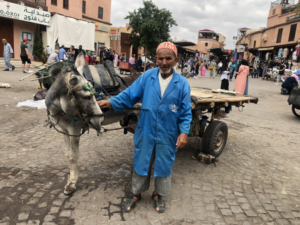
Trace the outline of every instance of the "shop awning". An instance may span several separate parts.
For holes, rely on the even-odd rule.
[[[274,47],[271,47],[267,48],[259,48],[258,51],[269,51],[274,49]]]
[[[195,46],[196,44],[192,42],[186,41],[177,41],[179,42],[175,42],[173,43],[177,46],[184,47],[191,46]]]
[[[197,50],[186,49],[185,47],[185,50],[190,53],[197,53]]]

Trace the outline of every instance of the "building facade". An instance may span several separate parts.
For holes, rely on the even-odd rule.
[[[130,28],[128,31],[129,24],[126,24],[126,27],[122,27],[116,28],[116,38],[111,38],[111,50],[116,52],[124,58],[122,59],[128,59],[132,56],[135,55],[135,58],[138,59],[138,57],[142,57],[144,53],[144,49],[142,48],[134,48],[131,43],[129,37],[132,30]]]
[[[222,35],[211,30],[205,29],[203,30],[199,30],[198,35],[198,40],[196,46],[192,48],[199,50],[198,51],[202,53],[203,53],[205,58],[209,58],[212,53],[209,50],[209,49],[218,48],[222,49],[222,51],[224,50],[226,38]]]
[[[81,20],[94,23],[95,25],[95,38],[94,51],[99,55],[100,50],[103,48],[109,48],[110,46],[111,12],[111,0],[100,0],[102,1],[96,0],[46,0],[46,4],[48,8],[48,10],[52,15],[56,13]]]
[[[244,36],[243,36],[238,39],[236,49],[239,49],[241,45],[245,47],[244,58],[250,61],[250,65],[254,65],[254,60],[261,61],[268,61],[277,59],[282,60],[293,61],[292,56],[296,49],[298,45],[298,41],[300,40],[300,14],[296,15],[295,10],[297,4],[300,4],[300,1],[291,1],[288,3],[285,1],[278,1],[272,2],[268,15],[266,27],[255,30],[250,30],[246,32]],[[285,54],[282,54],[284,50]]]
[[[33,0],[29,1],[23,0],[22,1],[16,0],[9,0],[7,1],[0,1],[0,35],[1,41],[4,37],[10,43],[14,51],[13,58],[20,59],[20,47],[23,42],[23,38],[28,39],[28,44],[29,57],[33,59],[32,53],[33,49],[34,40],[36,33],[42,30],[46,30],[46,26],[49,26],[50,19],[50,15],[47,11],[46,0]],[[1,42],[0,49],[0,57],[3,57],[3,45]]]

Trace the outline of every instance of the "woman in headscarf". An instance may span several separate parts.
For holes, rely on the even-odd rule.
[[[203,66],[202,64],[200,71],[201,69],[201,75],[200,73],[201,76],[199,77],[205,77],[206,71],[206,62],[204,59]]]
[[[241,65],[238,72],[237,73],[237,77],[235,87],[235,92],[237,92],[242,95],[248,94],[249,93],[245,93],[249,71],[248,62],[246,60],[242,60]]]
[[[210,77],[215,78],[216,74],[217,74],[216,69],[217,63],[216,65],[216,61],[214,58],[211,66],[213,66],[213,68],[210,73]]]

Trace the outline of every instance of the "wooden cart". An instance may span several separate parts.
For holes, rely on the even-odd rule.
[[[135,68],[132,64],[131,66],[128,62],[119,62],[120,75],[121,74],[123,74],[125,72],[129,72],[131,76],[136,70],[136,66]]]
[[[198,137],[202,138],[202,149],[204,153],[211,155],[217,158],[221,154],[225,147],[227,142],[228,133],[228,129],[227,124],[215,118],[218,111],[222,108],[235,106],[241,108],[245,107],[245,104],[253,103],[258,104],[258,98],[250,96],[243,96],[236,93],[223,91],[219,92],[215,90],[204,88],[192,88],[191,91],[192,113],[193,117],[190,130],[189,137]],[[137,119],[130,118],[128,125],[136,124],[138,122]],[[140,103],[134,106],[133,108],[138,110],[142,107]],[[133,129],[127,131],[134,133]]]

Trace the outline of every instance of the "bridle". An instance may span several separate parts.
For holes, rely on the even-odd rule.
[[[60,133],[70,136],[74,136],[79,137],[84,134],[87,129],[88,131],[90,126],[91,127],[97,131],[97,135],[99,136],[101,129],[94,126],[90,121],[91,118],[96,116],[100,117],[104,117],[107,113],[108,112],[104,113],[97,115],[97,114],[90,116],[89,116],[81,111],[77,103],[76,98],[75,92],[83,90],[88,91],[92,94],[90,95],[95,95],[95,91],[91,83],[89,81],[87,84],[74,88],[69,84],[69,82],[71,78],[71,72],[69,72],[65,74],[65,79],[66,85],[68,89],[68,95],[73,103],[76,110],[77,116],[72,116],[67,114],[63,109],[55,104],[49,99],[48,94],[46,95],[46,99],[55,107],[61,111],[64,115],[68,115],[72,118],[72,124],[77,121],[80,120],[86,125],[81,134],[79,135],[70,135],[58,130],[55,126],[59,123],[59,119],[55,125],[50,119],[50,112],[47,110],[48,114],[48,118],[47,125],[50,124],[50,128],[52,127],[57,131]],[[54,119],[57,115],[51,115]]]
[[[45,126],[50,125],[50,129],[52,127],[58,132],[65,135],[75,137],[79,137],[83,135],[88,129],[89,132],[89,127],[91,127],[97,131],[97,135],[102,134],[101,131],[101,127],[99,128],[95,127],[90,121],[91,117],[97,116],[100,117],[105,117],[109,110],[106,112],[98,115],[96,114],[91,116],[87,116],[87,114],[82,113],[76,102],[76,95],[74,95],[75,92],[83,90],[88,91],[92,94],[90,95],[95,95],[95,91],[91,83],[89,81],[87,84],[80,86],[76,88],[72,88],[69,82],[71,78],[71,72],[69,72],[65,74],[65,80],[68,90],[68,94],[73,102],[78,116],[73,116],[69,115],[65,112],[64,112],[62,108],[58,106],[49,99],[48,94],[47,92],[46,97],[46,99],[55,107],[60,110],[62,114],[70,116],[72,119],[72,124],[80,119],[85,125],[86,126],[82,129],[82,133],[79,135],[71,135],[57,129],[55,125],[59,124],[59,118],[58,120],[56,124],[55,124],[51,121],[50,116],[56,118],[57,115],[50,115],[49,109],[48,111],[47,109],[48,118],[47,122]],[[134,125],[125,126],[120,128],[110,129],[104,129],[104,132],[113,131],[123,129],[131,128],[136,126],[138,124],[132,124]],[[98,85],[108,94],[105,90],[101,85],[97,84]],[[127,86],[125,82],[121,79],[125,84]]]

